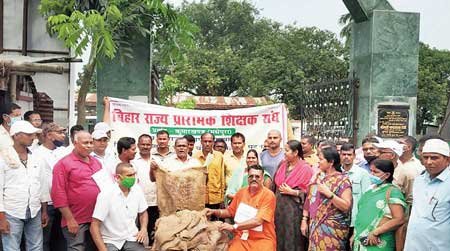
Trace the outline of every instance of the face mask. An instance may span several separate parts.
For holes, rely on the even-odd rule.
[[[12,124],[13,124],[18,121],[21,121],[22,120],[20,116],[14,117],[8,116],[10,119],[10,123],[8,123],[9,128]]]
[[[121,184],[122,185],[127,188],[130,189],[135,183],[136,178],[134,177],[126,177],[122,179]]]
[[[375,185],[379,185],[383,183],[385,181],[383,180],[377,176],[370,174],[369,175],[369,176],[371,183]]]
[[[364,157],[369,164],[374,160],[377,159],[377,156],[364,156]]]
[[[55,140],[51,142],[57,147],[60,147],[64,145],[65,142],[63,141]]]

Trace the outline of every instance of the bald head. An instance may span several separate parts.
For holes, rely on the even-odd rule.
[[[119,175],[123,175],[125,173],[129,172],[129,169],[133,169],[134,170],[131,164],[129,163],[122,162],[120,163],[116,166],[116,174]]]
[[[268,133],[267,138],[269,145],[269,147],[270,151],[274,152],[278,152],[279,148],[280,150],[281,139],[281,135],[280,131],[276,130],[270,130]]]
[[[74,144],[74,152],[83,158],[88,158],[88,157],[93,150],[93,139],[90,133],[89,133],[85,131],[81,131],[77,133],[76,132],[74,139],[73,146]]]

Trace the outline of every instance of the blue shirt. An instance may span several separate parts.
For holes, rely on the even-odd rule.
[[[262,152],[260,157],[261,159],[261,164],[269,174],[273,177],[281,161],[284,160],[285,155],[283,150],[280,151],[277,155],[273,156],[272,157],[267,149],[266,151]]]
[[[353,228],[356,218],[356,216],[358,212],[358,204],[359,200],[363,194],[367,191],[371,184],[370,178],[369,177],[369,173],[365,170],[357,165],[353,165],[349,171],[345,171],[345,170],[341,165],[341,169],[343,174],[347,174],[352,184],[352,197],[353,201],[352,208],[352,214],[351,225]]]
[[[367,161],[367,160],[364,159],[360,164],[359,162],[359,166],[363,169],[369,173],[371,172],[370,169],[370,165]]]
[[[448,251],[450,243],[450,167],[448,167],[432,180],[427,171],[416,178],[413,187],[413,198],[412,211],[408,226],[404,251],[414,251],[435,250]]]

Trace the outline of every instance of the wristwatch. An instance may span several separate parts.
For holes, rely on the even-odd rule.
[[[238,226],[238,224],[234,224],[233,227],[234,230],[237,230]]]

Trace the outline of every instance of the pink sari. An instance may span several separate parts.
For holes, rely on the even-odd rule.
[[[288,167],[288,161],[283,161],[280,166],[275,175],[275,183],[277,187],[285,183],[294,189],[297,188],[301,190],[306,193],[307,191],[308,185],[314,173],[310,166],[303,160],[300,159],[297,163],[295,167],[291,170],[290,174],[286,177],[286,170]]]

